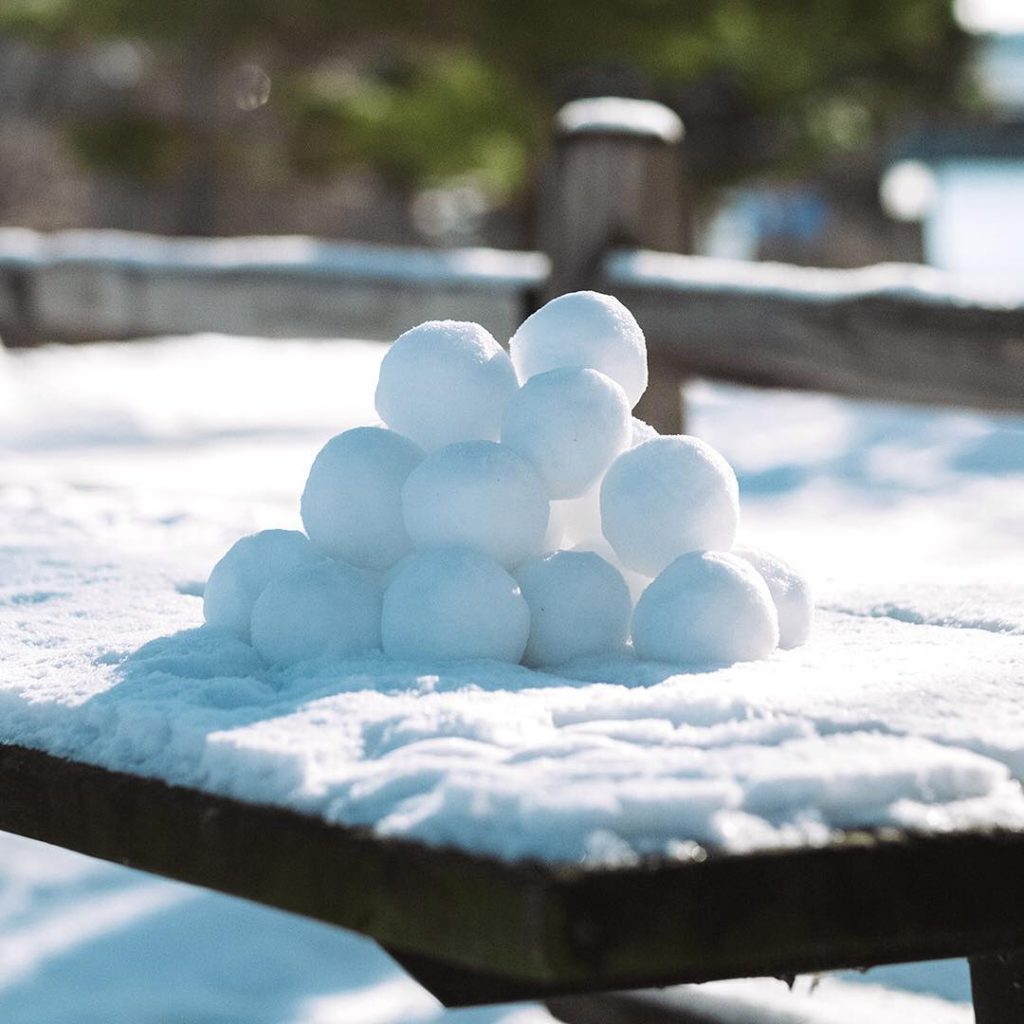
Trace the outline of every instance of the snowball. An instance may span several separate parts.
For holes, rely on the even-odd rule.
[[[294,567],[318,561],[322,558],[303,534],[297,531],[270,529],[242,538],[233,545],[214,567],[205,586],[203,597],[203,612],[206,623],[213,628],[229,632],[248,643],[250,639],[250,620],[254,603],[263,591],[270,579]]]
[[[779,635],[777,614],[766,583],[747,561],[730,554],[721,552],[695,551],[678,557],[645,590],[635,609],[632,626],[634,646],[637,654],[644,659],[685,664],[717,664],[768,658],[777,644]]]
[[[270,663],[289,665],[327,653],[347,655],[371,650],[380,646],[381,595],[379,588],[367,574],[351,566],[323,558],[317,563],[297,567],[269,582],[253,607],[251,626],[253,647]]]
[[[536,666],[561,664],[578,657],[613,652],[624,647],[628,634],[632,604],[626,583],[615,568],[594,552],[559,551],[546,557],[526,563],[514,574],[530,609],[531,623],[529,638],[523,659],[525,664]]]
[[[614,297],[590,291],[582,291],[558,296],[530,316],[518,329],[510,342],[511,357],[520,378],[525,381],[537,375],[559,367],[586,367],[598,370],[616,381],[624,389],[630,408],[634,407],[647,387],[647,351],[643,332],[628,309]]]
[[[654,438],[660,436],[656,428],[635,416],[631,418],[631,435],[628,447],[633,448],[638,446],[646,441]]]
[[[813,600],[810,585],[806,578],[780,558],[768,552],[750,547],[738,546],[733,548],[732,553],[750,563],[764,579],[770,592],[778,614],[780,635],[779,646],[786,650],[805,644],[809,636],[813,613]]]
[[[501,442],[528,460],[538,472],[553,499],[578,498],[597,482],[615,457],[628,446],[631,434],[630,409],[623,389],[610,378],[595,370],[579,367],[563,367],[531,377],[509,403],[502,423]]]
[[[569,550],[576,552],[591,552],[598,555],[612,566],[621,575],[627,586],[634,605],[651,581],[651,577],[637,573],[623,566],[604,536],[596,535],[584,539],[574,544]]]
[[[405,528],[401,505],[401,491],[410,471],[422,461],[424,454],[414,443],[390,430],[374,427],[361,427],[344,432],[329,441],[314,460],[301,500],[301,513],[304,526],[313,544],[325,553],[359,567],[384,571],[411,550],[412,545]]]
[[[491,441],[470,441],[448,446],[428,456],[409,476],[401,494],[406,527],[416,547],[467,547],[485,553],[508,568],[542,553],[549,516],[549,503],[545,489],[535,470],[518,453]]]
[[[693,550],[728,550],[735,537],[739,516],[738,485],[735,474],[723,457],[706,443],[689,436],[657,437],[621,454],[608,470],[600,491],[602,531],[625,566],[653,577],[680,555]]]
[[[394,342],[383,359],[375,397],[377,412],[387,425],[431,451],[451,443],[469,440],[498,440],[505,407],[518,388],[516,374],[508,355],[484,328],[474,323],[455,321],[429,321],[404,333]]]
[[[382,637],[386,655],[402,659],[434,659],[487,658],[516,663],[521,659],[529,636],[530,611],[516,581],[496,561],[477,551],[455,548],[439,548],[410,555],[395,572],[383,598]]]

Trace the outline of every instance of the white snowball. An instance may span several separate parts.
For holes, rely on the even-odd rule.
[[[680,555],[693,550],[729,550],[734,540],[739,517],[738,485],[734,472],[722,456],[706,443],[689,436],[657,437],[621,454],[607,471],[601,489],[602,531],[623,563],[631,569],[653,577]]]
[[[298,567],[270,581],[253,607],[251,625],[253,645],[263,658],[274,664],[288,665],[328,653],[349,655],[380,647],[381,594],[379,586],[364,572],[351,566],[322,558],[318,563]]]
[[[470,441],[448,446],[428,456],[409,476],[401,494],[406,527],[416,547],[467,547],[488,555],[509,568],[542,553],[549,516],[549,502],[541,480],[528,462],[508,448],[490,441]]]
[[[204,590],[203,601],[204,619],[209,626],[229,632],[248,643],[250,639],[250,620],[254,604],[272,577],[279,575],[296,566],[319,561],[322,557],[299,531],[272,529],[244,537],[235,543],[213,568]]]
[[[525,664],[535,666],[562,664],[578,657],[612,652],[623,649],[628,635],[632,604],[626,583],[615,568],[595,553],[561,551],[526,563],[515,574],[530,610],[531,624],[529,639],[523,659]]]
[[[425,659],[445,660],[487,658],[516,663],[521,659],[529,636],[530,611],[516,581],[499,564],[480,552],[456,548],[442,548],[411,554],[396,571],[383,597],[382,642],[387,656],[408,660]]]
[[[633,448],[647,441],[659,436],[659,432],[654,427],[635,416],[631,418],[631,437],[628,447]]]
[[[630,408],[622,388],[613,380],[596,370],[580,367],[562,367],[530,378],[510,401],[505,413],[501,434],[501,442],[523,456],[536,468],[553,499],[578,498],[597,482],[615,457],[628,446],[631,434]]]
[[[727,553],[696,551],[680,556],[653,581],[643,593],[635,609],[632,626],[634,647],[638,656],[644,659],[685,664],[719,664],[767,658],[777,645],[779,633],[777,614],[766,583],[747,561]]]
[[[651,577],[637,573],[623,566],[611,547],[603,536],[598,535],[587,538],[574,544],[570,550],[580,552],[592,552],[598,555],[616,569],[625,581],[634,605],[651,581]]]
[[[401,490],[409,474],[424,458],[424,452],[411,441],[389,430],[375,427],[360,427],[345,432],[331,439],[318,454],[312,466],[301,500],[301,513],[304,526],[313,544],[326,554],[366,569],[385,570],[411,550],[412,545],[405,528],[401,505]]]
[[[777,610],[780,635],[779,646],[785,650],[803,645],[809,637],[813,615],[813,597],[808,580],[790,565],[777,556],[760,549],[743,546],[733,547],[732,553],[750,563],[765,580]]]
[[[484,328],[474,323],[455,321],[428,321],[402,334],[392,345],[382,361],[375,399],[377,412],[389,427],[419,443],[427,452],[464,440],[497,440],[506,405],[519,387],[509,356]]]
[[[615,380],[624,389],[630,408],[634,407],[646,388],[648,379],[646,342],[642,331],[630,311],[614,297],[590,291],[567,293],[552,300],[525,320],[510,341],[511,357],[520,378],[524,381],[555,368],[571,366],[596,369]]]

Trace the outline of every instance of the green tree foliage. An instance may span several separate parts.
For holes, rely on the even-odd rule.
[[[2,0],[0,28],[64,42],[106,37],[137,38],[159,51],[203,49],[204,59],[223,68],[253,56],[274,71],[272,110],[286,140],[285,151],[297,172],[320,176],[349,165],[367,165],[405,188],[474,172],[496,193],[509,194],[523,182],[529,157],[559,102],[603,86],[664,99],[681,110],[694,138],[711,152],[706,173],[734,174],[765,166],[786,167],[826,154],[865,147],[909,114],[954,104],[964,40],[951,15],[950,0],[523,0],[70,0]],[[125,171],[155,173],[167,147],[160,132],[148,134],[134,121],[129,132],[102,135],[108,142],[134,135],[147,153],[139,156],[123,145]],[[116,163],[119,145],[83,144],[78,150]]]

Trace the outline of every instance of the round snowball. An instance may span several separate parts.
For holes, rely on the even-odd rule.
[[[777,645],[779,633],[777,614],[766,583],[748,562],[730,554],[719,552],[691,552],[678,558],[649,585],[638,601],[632,622],[633,640],[637,655],[643,659],[684,664],[719,664],[767,658]]]
[[[502,425],[501,442],[528,460],[537,470],[552,498],[567,499],[581,496],[598,481],[615,457],[628,446],[631,435],[630,408],[623,389],[610,378],[596,370],[580,367],[562,367],[530,378],[508,404]]]
[[[626,584],[630,594],[631,600],[634,605],[651,581],[651,578],[635,572],[623,566],[606,540],[603,536],[597,535],[578,541],[569,550],[576,552],[592,552],[599,556],[611,565],[622,577]]]
[[[253,645],[264,659],[274,664],[289,665],[325,654],[351,655],[380,647],[381,594],[378,585],[363,572],[351,566],[322,558],[317,564],[301,566],[271,580],[253,606],[251,625]]]
[[[380,571],[390,567],[413,548],[402,516],[401,493],[409,473],[424,459],[424,452],[414,443],[390,430],[374,427],[360,427],[343,433],[330,440],[315,458],[301,500],[302,521],[312,543],[325,554],[363,568]]]
[[[451,443],[468,440],[498,440],[505,407],[518,388],[516,374],[508,355],[488,332],[478,324],[458,321],[429,321],[404,333],[394,342],[383,359],[375,399],[377,412],[387,425],[430,451]]]
[[[490,441],[473,441],[450,445],[428,456],[409,476],[401,494],[406,527],[417,548],[440,547],[467,547],[488,555],[507,568],[542,553],[549,516],[549,502],[542,482],[529,463],[510,449]]]
[[[490,557],[468,549],[448,548],[419,552],[405,559],[394,575],[383,597],[382,630],[383,649],[388,656],[405,660],[428,659],[444,660],[485,658],[516,663],[521,659],[529,636],[530,613],[517,581]]]
[[[791,566],[780,558],[764,550],[743,546],[733,547],[732,553],[750,563],[765,580],[777,611],[779,623],[779,646],[785,650],[803,645],[809,637],[813,615],[813,598],[808,580]]]
[[[244,537],[235,543],[213,568],[204,590],[203,601],[204,619],[210,627],[229,632],[248,643],[250,639],[250,622],[253,605],[271,579],[294,567],[319,561],[322,557],[299,531],[272,529]]]
[[[515,574],[531,612],[530,634],[523,660],[525,664],[534,666],[559,665],[578,657],[614,652],[623,649],[627,638],[632,605],[628,588],[620,573],[599,555],[589,552],[558,551],[546,557],[526,563]]]
[[[600,499],[603,534],[626,567],[653,577],[680,555],[693,550],[728,550],[734,541],[739,517],[738,485],[734,472],[722,456],[706,443],[689,436],[657,437],[621,454],[610,467],[602,483]]]
[[[559,367],[585,367],[598,370],[614,380],[622,387],[632,409],[646,389],[648,376],[646,342],[642,331],[630,311],[614,297],[590,291],[567,293],[552,300],[525,320],[510,341],[511,357],[520,378],[525,381],[537,375]]]

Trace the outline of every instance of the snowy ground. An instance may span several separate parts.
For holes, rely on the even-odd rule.
[[[745,539],[782,551],[816,579],[820,612],[813,644],[765,663],[688,676],[629,663],[576,666],[569,678],[539,677],[517,668],[320,664],[314,672],[270,672],[243,648],[198,631],[202,579],[217,556],[243,531],[297,524],[297,498],[312,456],[328,435],[373,417],[370,399],[381,348],[357,343],[271,343],[203,339],[5,355],[0,372],[0,738],[245,796],[301,806],[335,819],[512,856],[619,859],[693,839],[734,848],[822,840],[835,825],[898,823],[939,829],[992,821],[1024,825],[1024,708],[1017,697],[1024,661],[1024,423],[1008,418],[860,405],[830,398],[697,385],[690,394],[691,429],[722,449],[741,475]],[[431,1019],[434,1003],[364,942],[311,924],[8,839],[1,849],[0,1019],[16,1021],[379,1021]],[[853,1021],[845,994],[859,980],[826,980],[805,1009],[785,991],[778,1020]],[[959,966],[869,976],[963,1001],[967,988]],[[744,999],[744,988],[706,987],[700,998]],[[946,1020],[931,1004],[916,1003],[922,1020]],[[942,1004],[949,1020],[970,1020],[969,1010]]]

